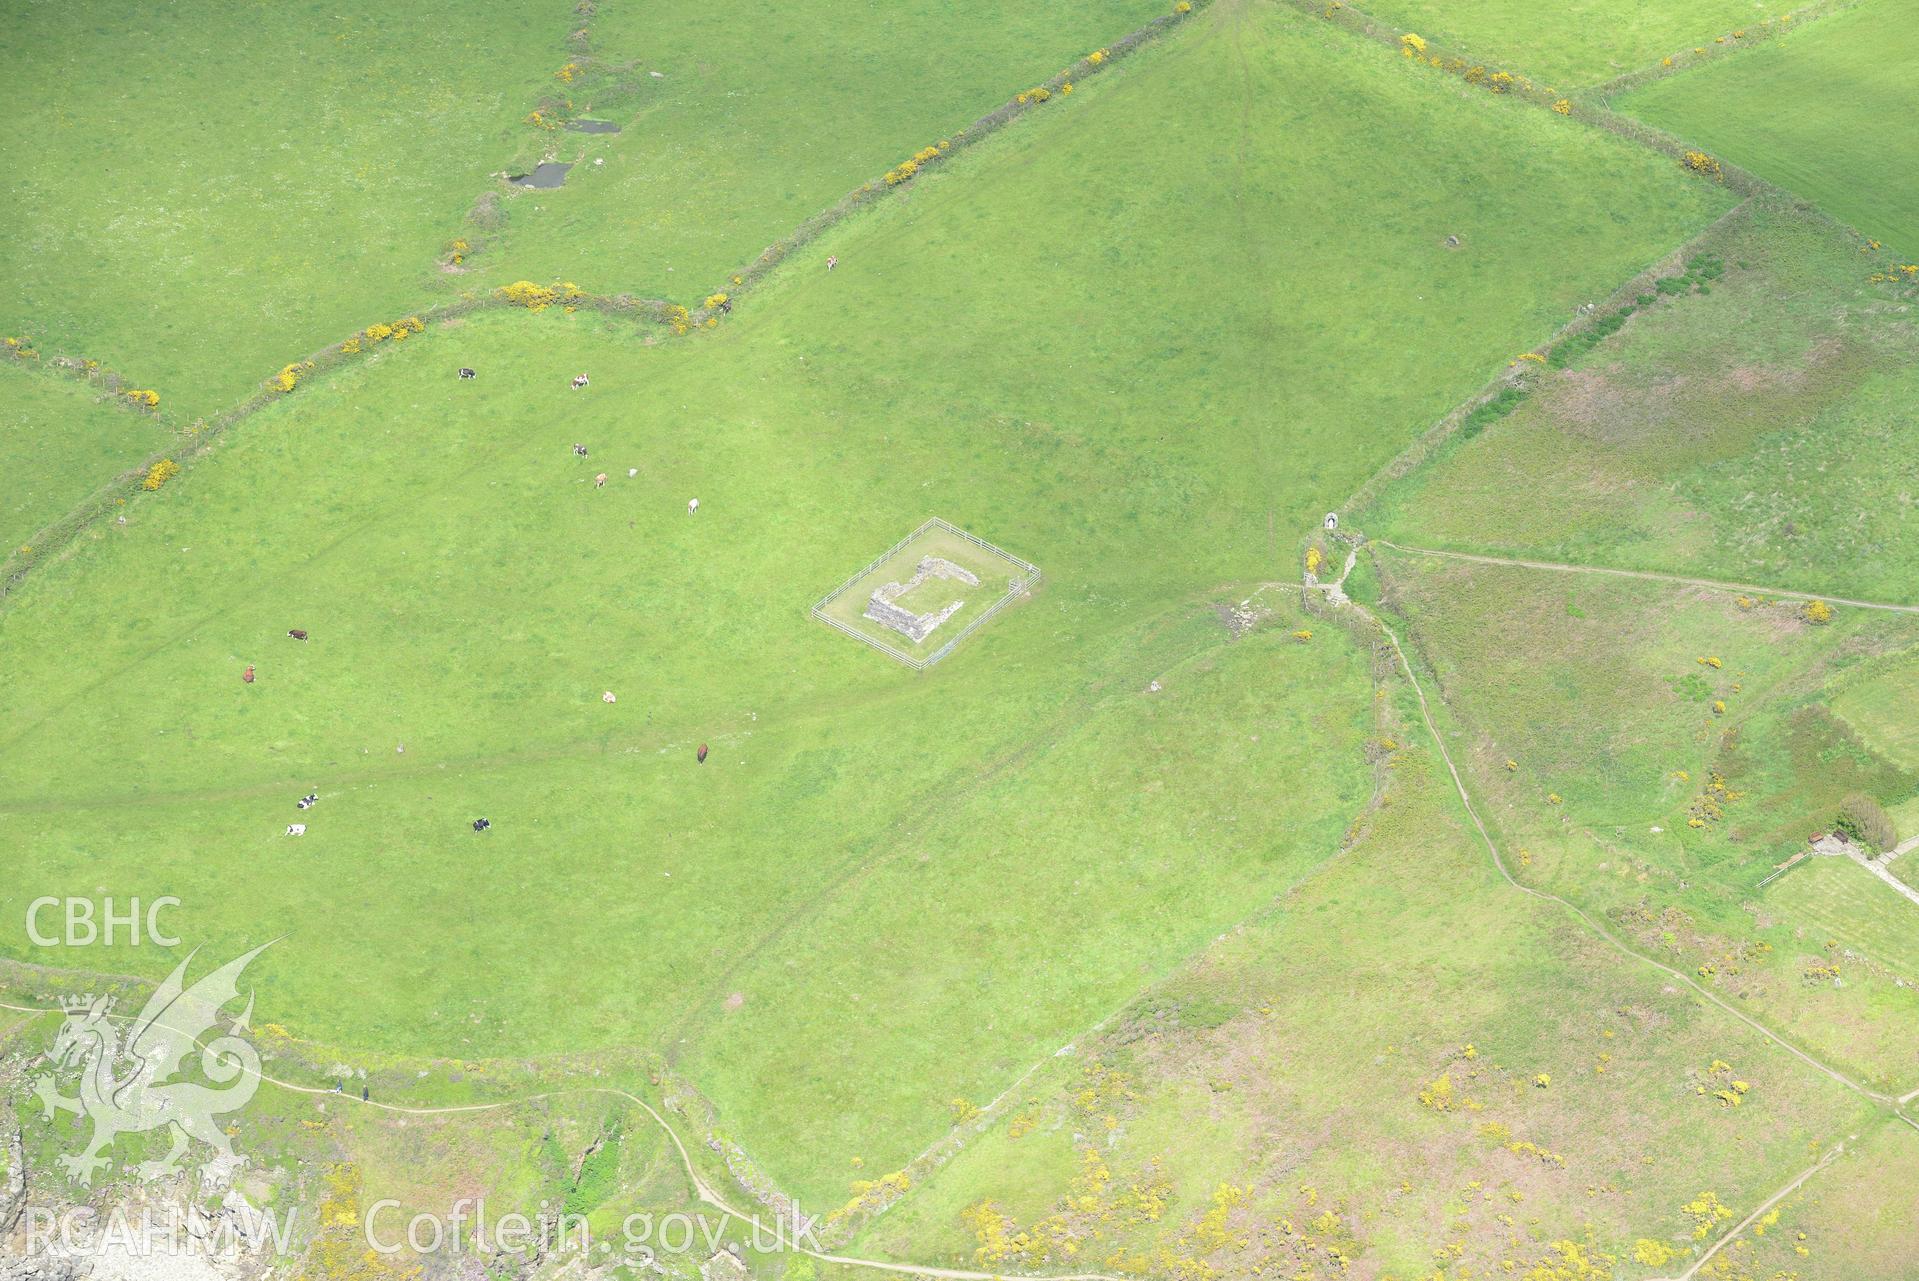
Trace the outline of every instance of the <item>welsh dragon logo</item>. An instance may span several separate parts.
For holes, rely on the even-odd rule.
[[[35,1091],[50,1119],[57,1109],[93,1120],[92,1139],[83,1154],[63,1154],[58,1160],[76,1182],[89,1186],[118,1136],[171,1128],[173,1145],[166,1157],[139,1165],[141,1179],[160,1179],[175,1173],[192,1140],[207,1144],[220,1156],[233,1158],[231,1140],[216,1118],[243,1107],[258,1089],[260,1060],[256,1049],[238,1034],[247,1028],[254,1004],[250,992],[245,1009],[223,1032],[217,1027],[222,1008],[239,998],[238,979],[246,967],[269,944],[252,950],[187,986],[184,980],[193,953],[180,963],[133,1018],[112,1015],[110,997],[63,1001],[66,1018],[48,1055],[54,1067],[36,1080]],[[77,1065],[80,1070],[77,1098],[60,1095],[56,1076]],[[221,1089],[181,1078],[197,1050],[201,1074]]]

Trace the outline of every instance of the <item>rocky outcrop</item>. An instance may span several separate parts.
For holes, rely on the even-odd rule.
[[[0,1184],[0,1240],[8,1237],[16,1227],[25,1208],[27,1197],[26,1170],[22,1135],[17,1118],[10,1108],[0,1108],[0,1141],[4,1142],[5,1169],[4,1182]]]

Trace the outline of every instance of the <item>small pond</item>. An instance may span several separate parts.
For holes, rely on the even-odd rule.
[[[530,174],[512,176],[508,179],[513,185],[538,189],[554,189],[562,186],[566,175],[572,165],[567,163],[547,162],[539,164]]]

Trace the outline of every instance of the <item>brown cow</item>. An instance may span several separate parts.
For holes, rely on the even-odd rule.
[[[708,755],[708,744],[702,743],[699,747],[696,754],[698,762],[703,764]]]

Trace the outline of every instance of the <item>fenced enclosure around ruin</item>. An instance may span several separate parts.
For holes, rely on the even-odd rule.
[[[813,605],[809,613],[820,621],[920,672],[933,665],[1041,580],[1038,567],[938,517],[933,516]]]

